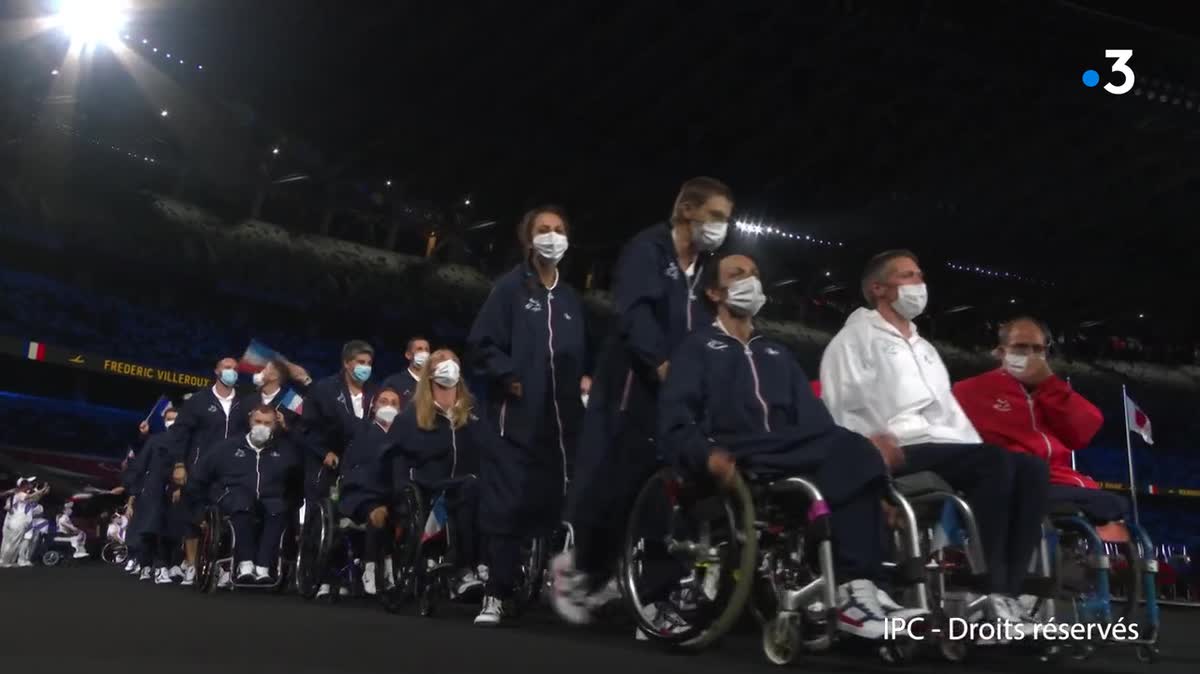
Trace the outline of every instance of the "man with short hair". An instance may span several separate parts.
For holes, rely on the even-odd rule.
[[[431,352],[430,342],[422,336],[413,336],[408,341],[406,345],[405,357],[409,364],[405,371],[396,373],[384,380],[381,389],[393,389],[400,395],[399,409],[402,413],[414,395],[421,373],[427,362]]]
[[[203,459],[192,476],[188,488],[194,500],[203,502],[214,490],[222,495],[215,502],[208,500],[229,518],[234,534],[235,577],[239,583],[271,583],[292,497],[289,487],[293,483],[292,476],[299,466],[297,453],[281,438],[276,436],[278,424],[276,410],[268,404],[258,404],[248,415],[249,431],[244,435],[229,438],[217,444]]]
[[[931,470],[965,495],[977,519],[988,566],[985,604],[991,619],[1009,623],[1033,623],[1017,601],[1030,562],[1041,535],[1041,524],[1047,504],[1048,471],[1044,462],[984,443],[952,394],[949,374],[935,347],[919,335],[914,320],[925,311],[928,293],[916,255],[903,249],[876,255],[865,268],[861,287],[867,307],[854,311],[823,353],[820,378],[823,398],[838,425],[869,437],[883,445],[885,458],[894,475]]]
[[[1049,334],[1041,322],[1032,317],[1022,316],[1001,325],[998,332],[999,343],[994,353],[1001,363],[998,368],[954,384],[954,395],[984,440],[1019,454],[1032,456],[1049,464],[1050,501],[1073,503],[1098,522],[1119,522],[1128,511],[1128,504],[1120,495],[1102,491],[1094,480],[1072,469],[1071,453],[1084,448],[1101,428],[1104,419],[1099,409],[1072,389],[1068,383],[1054,374],[1047,359],[1050,343]]]
[[[252,379],[257,391],[245,395],[241,400],[242,408],[248,410],[263,404],[268,405],[277,411],[282,422],[279,430],[286,431],[296,427],[302,409],[303,399],[301,395],[312,383],[312,379],[304,368],[281,357],[276,357],[269,360],[262,370],[254,374]],[[239,417],[238,435],[249,430],[247,421]]]
[[[178,443],[175,450],[176,462],[172,478],[176,485],[181,487],[186,483],[188,471],[195,467],[202,457],[212,446],[236,433],[239,426],[237,418],[241,408],[235,389],[238,379],[237,360],[231,356],[219,360],[214,369],[215,380],[213,385],[186,399],[176,420],[174,438]],[[182,585],[189,586],[194,584],[199,528],[192,518],[191,510],[179,500],[175,500],[169,515],[171,539],[184,539],[185,561],[182,567]]]
[[[325,496],[332,483],[342,456],[360,427],[369,424],[376,388],[370,381],[375,351],[371,345],[361,340],[352,340],[344,345],[341,356],[342,364],[340,371],[317,382],[309,389],[303,408],[300,421],[302,434],[298,439],[307,455],[305,461],[305,499],[315,501]]]

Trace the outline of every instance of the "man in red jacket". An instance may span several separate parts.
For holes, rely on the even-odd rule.
[[[1001,367],[955,384],[952,392],[985,442],[1043,458],[1050,464],[1050,502],[1072,502],[1092,518],[1101,522],[1119,522],[1129,510],[1122,496],[1101,490],[1095,480],[1072,469],[1071,452],[1085,448],[1104,422],[1101,412],[1052,372],[1047,360],[1048,332],[1037,319],[1022,316],[1002,325],[999,331],[999,345],[995,352],[1002,362]]]

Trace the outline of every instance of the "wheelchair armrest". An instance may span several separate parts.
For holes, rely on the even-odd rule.
[[[931,471],[922,471],[894,478],[893,484],[898,492],[905,497],[915,497],[938,493],[955,493],[954,489],[937,474]]]

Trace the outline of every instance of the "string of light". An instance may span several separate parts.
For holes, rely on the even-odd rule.
[[[947,267],[956,271],[975,274],[995,278],[1000,278],[1049,287],[1051,287],[1055,284],[1044,280],[1033,278],[1010,272],[992,269],[975,265],[963,264],[952,262],[948,262]]]
[[[735,225],[736,229],[743,233],[758,236],[776,236],[782,238],[801,241],[812,244],[830,247],[844,247],[844,243],[818,238],[812,236],[787,231],[777,226],[743,220],[736,220]]]
[[[186,67],[188,63],[187,59],[181,57],[180,53],[164,48],[160,48],[151,43],[150,39],[145,37],[138,39],[128,33],[121,35],[124,42],[132,48],[138,48],[139,46],[144,50],[149,50],[151,55],[159,55],[165,60]],[[204,64],[195,63],[196,70],[204,71]]]

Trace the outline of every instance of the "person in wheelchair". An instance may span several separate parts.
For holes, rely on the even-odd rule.
[[[382,471],[389,476],[391,502],[396,502],[409,483],[429,492],[430,504],[440,495],[445,499],[450,534],[449,551],[460,574],[455,592],[459,596],[482,586],[487,581],[488,569],[480,563],[480,539],[478,522],[479,494],[477,479],[480,471],[480,459],[485,443],[495,444],[498,440],[474,413],[474,400],[461,377],[461,365],[455,353],[448,349],[439,349],[431,354],[409,405],[394,427],[392,441],[382,457]],[[372,524],[383,521],[387,515],[386,508],[378,507],[371,514]]]
[[[825,406],[813,395],[809,380],[787,348],[755,331],[754,317],[766,300],[755,261],[745,255],[725,255],[705,270],[701,280],[703,297],[717,317],[714,323],[687,336],[672,357],[672,365],[659,398],[660,441],[667,456],[689,475],[710,475],[719,483],[729,483],[738,469],[782,477],[803,474],[813,478],[831,508],[841,631],[868,639],[883,639],[887,618],[911,618],[923,614],[922,610],[903,608],[875,583],[884,574],[884,521],[882,501],[887,487],[887,470],[880,450],[867,438],[836,425]]]
[[[1072,389],[1068,383],[1054,374],[1047,360],[1049,346],[1048,331],[1036,318],[1024,316],[1002,324],[998,332],[999,341],[995,354],[1002,364],[997,369],[959,382],[953,386],[954,395],[972,423],[986,442],[1045,461],[1049,467],[1049,500],[1053,503],[1071,503],[1096,523],[1115,523],[1110,533],[1124,539],[1119,523],[1128,513],[1128,502],[1120,495],[1101,490],[1094,480],[1072,468],[1071,453],[1085,448],[1103,424],[1103,416],[1098,408]]]
[[[222,515],[228,517],[235,535],[234,557],[237,583],[272,583],[271,574],[276,562],[292,499],[289,488],[300,465],[296,450],[288,442],[275,437],[277,425],[276,409],[262,403],[249,413],[249,433],[243,436],[230,438],[215,445],[199,464],[187,484],[189,495],[198,503],[204,503],[213,486],[220,490],[216,502],[205,504],[217,507]]]
[[[395,436],[390,432],[399,413],[401,397],[395,389],[384,387],[375,396],[372,424],[361,427],[344,456],[342,472],[341,492],[338,507],[341,514],[360,524],[365,524],[363,548],[364,569],[362,579],[364,592],[369,595],[376,595],[376,560],[379,556],[381,546],[389,542],[384,530],[388,520],[388,502],[390,486],[381,469],[384,454],[391,446]],[[385,574],[390,590],[395,578],[390,555],[385,558]]]
[[[837,424],[888,445],[893,475],[931,471],[964,494],[978,523],[988,571],[981,588],[986,595],[981,612],[968,617],[1010,624],[1036,622],[1017,602],[1031,560],[1041,538],[1043,517],[1047,506],[1048,472],[1045,462],[983,442],[951,391],[949,375],[935,347],[919,335],[914,320],[924,312],[928,296],[923,273],[914,254],[901,249],[878,254],[867,263],[860,286],[867,306],[854,311],[823,353],[820,376],[823,399]]]

